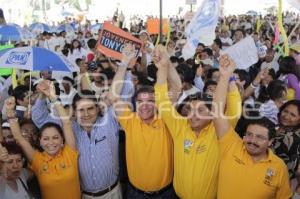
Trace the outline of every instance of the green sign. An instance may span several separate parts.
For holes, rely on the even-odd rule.
[[[7,76],[12,74],[12,70],[14,69],[10,68],[1,68],[0,66],[0,76]],[[6,45],[1,45],[0,47],[0,51],[6,49],[12,48],[15,46],[13,45],[10,44]]]

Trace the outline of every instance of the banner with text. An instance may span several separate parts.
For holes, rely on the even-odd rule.
[[[122,51],[126,43],[130,43],[134,45],[135,47],[135,55],[137,58],[139,54],[142,47],[142,41],[131,35],[130,33],[126,32],[119,28],[107,22],[104,23],[104,24],[98,40],[98,44],[97,48],[100,52],[109,57],[121,60],[122,56]]]

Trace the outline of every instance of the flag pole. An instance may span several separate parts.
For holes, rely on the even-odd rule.
[[[162,8],[163,4],[162,6],[162,0],[158,0],[160,1],[160,19],[159,34],[160,42],[158,43],[162,43],[164,39],[163,38],[163,21]]]

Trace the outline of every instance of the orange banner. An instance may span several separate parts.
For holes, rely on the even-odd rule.
[[[119,28],[113,25],[108,22],[105,22],[102,29],[99,37],[98,42],[97,48],[100,52],[108,57],[114,58],[120,60],[121,60],[122,56],[121,52],[124,47],[124,44],[129,43],[133,44],[135,47],[136,52],[136,56],[137,58],[139,54],[142,47],[142,41],[131,35],[130,33],[126,32]]]
[[[150,34],[158,34],[160,33],[159,28],[160,30],[160,19],[148,19],[147,22],[147,32]],[[163,34],[166,35],[167,35],[169,30],[169,26],[168,19],[163,19]]]

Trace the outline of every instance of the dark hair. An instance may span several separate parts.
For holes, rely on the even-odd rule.
[[[276,78],[276,74],[274,69],[272,68],[268,70],[268,75],[270,75],[274,81]]]
[[[105,75],[108,80],[112,80],[114,78],[115,74],[115,73],[112,68],[107,68],[103,69],[101,73]]]
[[[213,85],[217,85],[217,82],[212,80],[208,80],[205,84],[203,88],[203,92],[205,93],[208,87],[208,86]]]
[[[22,156],[23,156],[23,152],[20,146],[15,142],[3,142],[1,143],[3,147],[5,147],[9,155],[13,155],[20,154]]]
[[[258,125],[266,128],[267,130],[268,128],[268,139],[270,140],[274,138],[276,134],[275,124],[268,119],[269,118],[263,117],[259,119],[251,119],[247,120],[247,124],[246,129],[250,126],[248,125]]]
[[[187,103],[187,102],[198,101],[202,101],[204,102],[206,107],[210,110],[211,110],[212,106],[212,97],[206,94],[201,92],[197,92],[197,93],[189,95],[189,97],[188,95],[184,101]]]
[[[275,80],[270,83],[269,84],[267,88],[267,91],[270,97],[270,99],[275,100],[283,97],[283,92],[287,90],[286,89],[284,82],[283,82],[280,80]]]
[[[217,46],[221,49],[222,49],[222,41],[218,38],[217,37],[214,41]]]
[[[67,76],[64,76],[63,78],[63,82],[66,81],[64,82],[68,82],[72,84],[73,86],[74,84],[74,80],[71,78]]]
[[[207,76],[206,74],[207,79],[211,79],[214,72],[219,71],[219,69],[215,68],[210,68],[207,72]]]
[[[50,122],[47,123],[45,123],[40,129],[39,139],[41,138],[43,133],[45,129],[50,128],[54,128],[58,131],[61,136],[64,142],[65,137],[64,139],[64,134],[62,129],[61,126],[58,125],[58,124]]]
[[[135,95],[135,100],[137,98],[139,94],[144,93],[154,94],[155,93],[154,88],[153,86],[144,86],[140,87],[136,92]]]
[[[271,82],[270,82],[268,86],[267,87],[265,86],[261,87],[260,90],[258,98],[258,101],[263,103],[271,99],[271,100],[275,100],[283,97],[284,93],[284,91],[286,91],[285,83],[280,80],[275,80]]]
[[[92,38],[93,39],[89,39],[87,42],[87,46],[88,44],[89,49],[94,49],[96,47],[97,41],[98,40],[96,40]]]
[[[182,80],[182,82],[184,82],[192,84],[195,76],[194,72],[192,68],[190,68],[188,64],[179,64],[176,68],[177,73],[178,73]]]
[[[76,110],[76,103],[81,100],[84,99],[90,100],[96,103],[95,104],[97,107],[97,99],[95,95],[95,92],[88,90],[81,90],[80,92],[76,93],[76,94],[73,99],[72,106],[73,110]]]
[[[209,57],[211,57],[213,55],[213,51],[209,48],[205,48],[202,52],[206,52]]]
[[[245,31],[242,29],[236,29],[234,33],[238,31],[240,31],[243,35],[244,37],[245,35]]]
[[[26,97],[26,93],[30,90],[29,89],[27,86],[21,85],[19,86],[17,86],[14,90],[13,88],[12,95],[13,96],[14,96],[17,102],[18,99],[19,100],[24,100],[24,97]]]
[[[78,44],[78,48],[80,52],[82,45],[81,47],[81,42],[79,40],[75,39],[72,41],[72,43],[70,49],[70,53],[73,54],[74,46],[73,47],[74,42],[76,42],[77,40]],[[79,32],[78,33],[79,35]]]
[[[75,63],[79,66],[81,61],[84,59],[78,58],[75,60]]]
[[[244,70],[242,69],[237,69],[233,72],[239,75],[240,81],[245,81],[244,88],[245,89],[249,86],[250,82],[250,78],[249,74]]]
[[[283,110],[287,108],[288,106],[293,105],[297,107],[297,110],[300,116],[300,100],[298,100],[294,99],[296,100],[291,100],[283,104],[280,108],[278,114],[278,119],[279,119],[281,115]],[[297,127],[299,127],[300,125],[299,123]],[[280,120],[278,120],[279,122],[280,125]]]
[[[289,73],[296,75],[299,81],[300,77],[299,72],[297,68],[296,62],[294,58],[290,56],[285,56],[287,57],[284,57],[280,60],[279,65],[279,74],[291,74]]]

